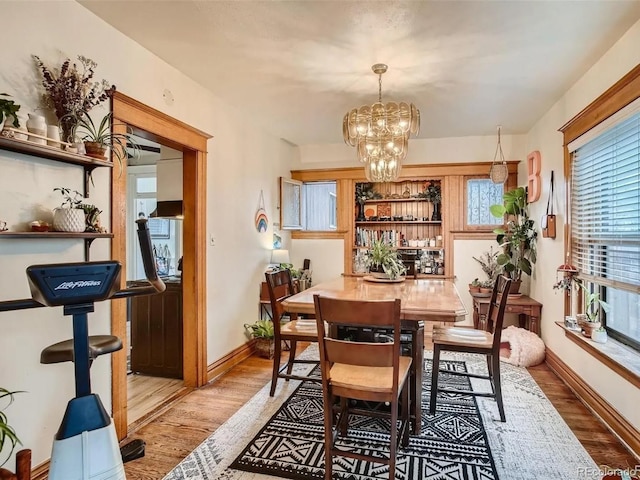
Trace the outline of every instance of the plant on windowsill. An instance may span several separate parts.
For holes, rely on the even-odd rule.
[[[599,292],[592,292],[585,286],[583,281],[577,277],[573,280],[583,292],[583,300],[584,310],[582,314],[578,314],[577,317],[578,324],[582,329],[583,336],[584,335],[591,338],[594,331],[603,328],[600,319],[600,315],[601,311],[608,312],[610,311],[610,305],[605,301],[600,298]]]
[[[503,272],[512,279],[510,293],[518,293],[520,287],[522,274],[531,275],[533,266],[536,261],[536,244],[537,232],[534,226],[534,222],[528,215],[527,193],[525,187],[518,187],[503,194],[503,204],[499,204],[490,206],[490,213],[497,218],[506,218],[506,228],[497,228],[493,230],[497,235],[496,240],[503,250],[497,257],[497,263],[503,268]]]
[[[274,354],[274,337],[275,333],[273,324],[271,320],[259,320],[252,324],[245,324],[244,327],[252,338],[256,340],[255,344],[257,353],[262,357],[272,359]]]
[[[381,240],[375,240],[372,244],[371,248],[368,252],[367,263],[370,271],[374,277],[385,278],[392,280],[398,279],[401,275],[405,274],[407,270],[402,261],[398,252]]]

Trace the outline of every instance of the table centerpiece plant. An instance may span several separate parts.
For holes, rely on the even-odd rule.
[[[399,253],[389,245],[382,240],[375,240],[372,244],[367,256],[367,261],[370,272],[373,272],[374,276],[378,276],[382,278],[387,278],[391,280],[395,280],[405,273],[407,270],[401,259]]]

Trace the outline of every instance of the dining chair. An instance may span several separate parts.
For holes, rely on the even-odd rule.
[[[270,396],[274,396],[278,378],[302,380],[320,381],[320,377],[314,376],[293,375],[293,368],[295,364],[318,364],[318,360],[304,360],[295,358],[297,342],[318,342],[318,336],[315,321],[311,319],[298,319],[296,314],[289,314],[285,317],[282,302],[295,293],[289,269],[265,273],[266,281],[271,305],[272,319],[274,327],[274,358]],[[290,348],[288,362],[280,368],[282,341],[288,342]]]
[[[433,331],[433,356],[430,401],[430,414],[434,415],[436,411],[437,392],[488,397],[494,398],[497,403],[501,421],[506,422],[502,394],[500,372],[500,345],[504,316],[511,280],[501,274],[497,279],[493,288],[487,316],[488,324],[494,327],[493,333],[475,329],[450,327],[434,326]],[[440,355],[441,351],[448,351],[480,354],[486,356],[488,374],[487,375],[443,369],[440,368]],[[479,392],[442,388],[438,388],[439,373],[489,380],[492,392]]]
[[[320,355],[323,397],[325,441],[325,480],[331,480],[334,456],[341,456],[389,465],[389,479],[394,478],[398,442],[400,438],[402,446],[407,446],[409,441],[409,376],[412,358],[400,355],[400,300],[374,301],[342,300],[320,296],[316,294],[314,298]],[[348,437],[349,414],[388,418],[390,422],[390,449],[389,458],[367,455],[354,449],[339,448],[336,444],[338,437]],[[344,326],[354,326],[365,328],[393,330],[391,343],[359,342],[334,338],[333,332]],[[390,411],[367,407],[378,402],[388,402]],[[401,415],[401,422],[398,428],[399,410]]]

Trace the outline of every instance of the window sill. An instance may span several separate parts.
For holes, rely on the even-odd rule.
[[[593,356],[635,386],[640,388],[640,353],[613,339],[609,338],[607,342],[603,344],[597,343],[577,332],[567,329],[562,322],[556,322],[556,324],[565,331],[565,336],[588,353]]]
[[[291,238],[294,239],[344,239],[346,233],[344,230],[330,231],[302,231],[299,230],[291,232]]]

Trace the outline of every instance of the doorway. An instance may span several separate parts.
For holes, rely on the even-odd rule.
[[[183,305],[188,307],[183,309],[182,328],[183,344],[190,347],[183,349],[183,382],[185,387],[192,388],[205,384],[207,380],[206,345],[206,249],[205,235],[206,223],[206,143],[210,136],[118,92],[112,95],[113,131],[124,133],[128,131],[148,140],[183,152],[183,205],[184,215],[182,234],[183,254],[182,271]],[[127,229],[132,228],[127,220],[127,165],[114,165],[112,180],[112,214],[111,223],[114,236],[111,255],[114,260],[120,261],[126,271],[127,267],[126,258]],[[126,438],[128,431],[127,390],[127,347],[112,356],[112,405],[114,422],[119,439]],[[127,300],[112,301],[111,328],[113,334],[126,339]]]

